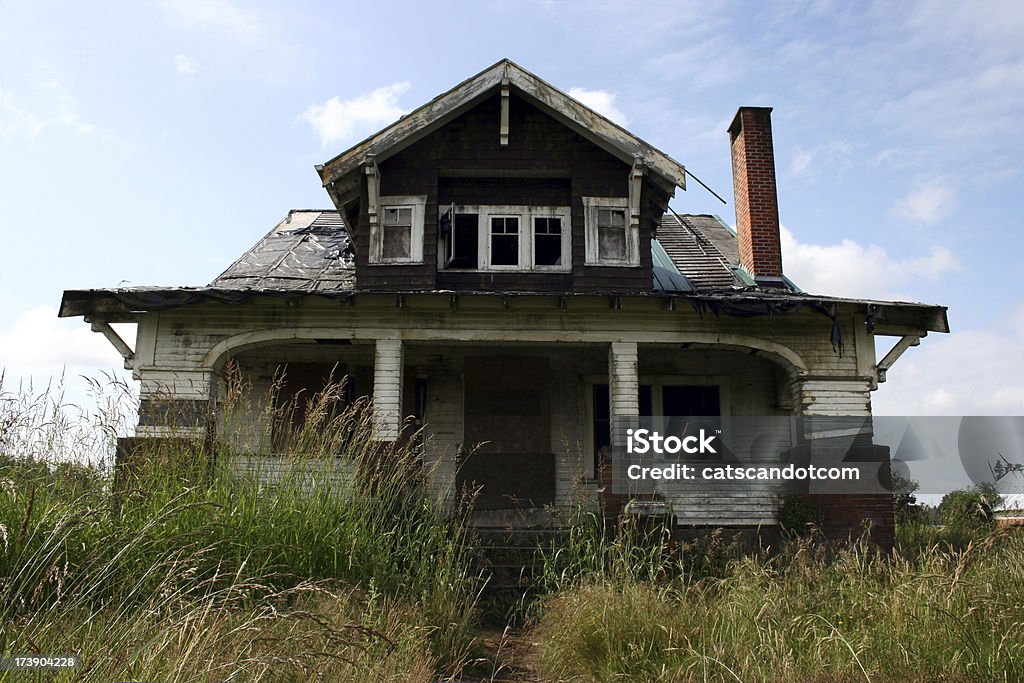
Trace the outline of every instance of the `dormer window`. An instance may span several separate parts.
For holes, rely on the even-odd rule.
[[[563,244],[563,229],[561,217],[543,216],[538,216],[533,219],[534,233],[533,237],[534,257],[534,265],[541,267],[554,267],[561,266],[568,256]]]
[[[637,226],[631,226],[628,217],[628,198],[584,197],[586,232],[586,263],[590,265],[639,266],[639,240]]]
[[[442,267],[448,270],[466,270],[567,271],[571,268],[570,208],[556,206],[454,205],[441,214],[439,230],[442,247],[439,251],[444,255]]]
[[[496,267],[518,267],[520,263],[520,252],[519,216],[493,216],[489,216],[490,224],[490,254],[489,265]]]
[[[370,263],[379,264],[423,263],[423,218],[426,196],[410,196],[408,197],[381,197],[377,224],[371,224],[370,245]]]

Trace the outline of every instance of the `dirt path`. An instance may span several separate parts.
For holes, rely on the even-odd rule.
[[[492,663],[474,671],[475,676],[467,676],[464,680],[485,683],[544,683],[544,679],[537,674],[530,664],[531,656],[538,644],[530,638],[530,634],[521,630],[507,628],[503,630],[490,630],[482,633],[481,638],[487,658]]]

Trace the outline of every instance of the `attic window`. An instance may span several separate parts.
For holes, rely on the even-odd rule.
[[[371,224],[370,263],[379,264],[421,263],[423,256],[423,216],[426,197],[410,196],[412,197],[381,197],[377,224]]]
[[[624,198],[583,197],[586,219],[586,264],[591,265],[639,266],[638,228],[629,224],[627,213],[628,200]]]

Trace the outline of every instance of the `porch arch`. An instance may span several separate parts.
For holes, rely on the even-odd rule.
[[[404,341],[431,341],[482,342],[495,341],[495,335],[499,333],[501,342],[568,343],[608,343],[626,341],[639,343],[680,344],[697,344],[737,350],[756,350],[763,353],[796,377],[809,374],[808,366],[796,351],[778,342],[753,336],[729,333],[682,331],[639,332],[633,331],[527,330],[459,329],[408,329],[348,327],[284,327],[256,330],[227,337],[212,347],[203,359],[203,367],[219,370],[228,356],[241,350],[288,341],[298,341],[322,339],[341,339],[371,341],[382,339],[400,339]]]

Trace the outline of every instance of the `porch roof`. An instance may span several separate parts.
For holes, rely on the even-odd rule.
[[[111,321],[132,320],[137,313],[165,310],[205,302],[239,305],[258,298],[276,298],[297,299],[306,296],[316,296],[339,300],[396,295],[408,296],[483,297],[544,297],[558,299],[612,298],[622,300],[632,297],[687,302],[700,313],[748,317],[780,314],[802,307],[815,310],[835,320],[840,306],[856,306],[865,316],[865,323],[884,334],[906,334],[911,330],[949,332],[946,307],[921,303],[884,301],[810,295],[800,292],[780,292],[749,290],[706,292],[639,292],[632,295],[612,295],[602,292],[576,292],[560,294],[525,292],[475,292],[400,290],[360,293],[349,290],[295,290],[259,288],[207,287],[148,287],[65,290],[59,313],[60,317],[87,316]]]

